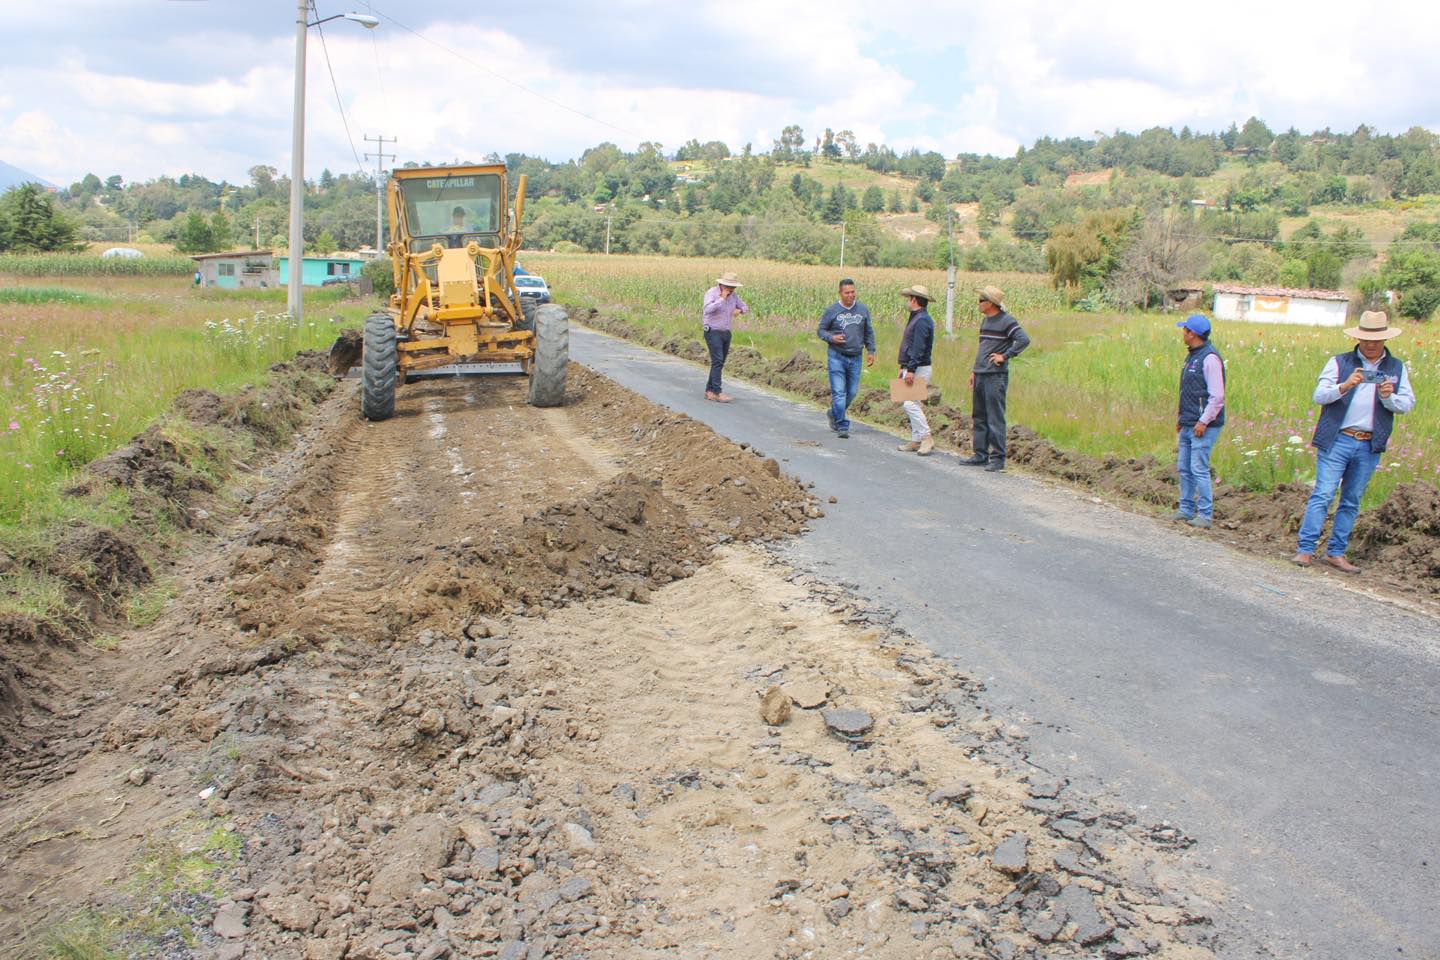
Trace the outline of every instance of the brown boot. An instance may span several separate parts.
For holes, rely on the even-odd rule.
[[[933,452],[934,446],[933,436],[927,434],[919,443],[916,453],[921,456],[928,456]]]
[[[1312,562],[1312,554],[1305,552],[1297,552],[1291,559],[1292,563],[1298,566],[1305,567],[1310,567]]]
[[[1334,568],[1342,572],[1349,574],[1355,574],[1359,573],[1361,568],[1351,563],[1342,555],[1326,555],[1325,562]]]
[[[904,452],[917,452],[921,445],[919,441],[911,441],[909,442],[898,445],[897,450]]]

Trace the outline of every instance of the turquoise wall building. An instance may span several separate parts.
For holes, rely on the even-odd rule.
[[[361,268],[365,261],[359,258],[339,257],[305,256],[302,261],[301,285],[312,286],[319,286],[329,279],[359,277]],[[287,256],[277,257],[280,286],[287,286],[289,281],[289,265]]]

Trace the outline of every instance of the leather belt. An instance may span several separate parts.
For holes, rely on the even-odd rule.
[[[1352,428],[1344,428],[1340,432],[1361,441],[1367,441],[1371,440],[1373,435],[1372,431],[1365,431]]]

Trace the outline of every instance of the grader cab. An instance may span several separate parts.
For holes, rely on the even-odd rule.
[[[568,317],[563,308],[551,304],[537,308],[520,298],[514,282],[527,178],[520,177],[512,216],[504,164],[395,169],[388,185],[388,207],[395,288],[387,310],[368,316],[363,333],[361,415],[370,420],[384,420],[394,413],[396,386],[416,377],[484,373],[518,373],[529,377],[528,403],[539,407],[563,404],[568,353]]]

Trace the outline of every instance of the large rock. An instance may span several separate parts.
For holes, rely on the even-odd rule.
[[[791,711],[791,698],[779,685],[772,685],[765,693],[761,703],[761,715],[766,724],[773,726],[780,726],[788,721]]]
[[[217,911],[212,924],[213,931],[219,936],[226,939],[238,939],[244,937],[247,931],[247,920],[250,908],[248,904],[238,903],[228,903],[221,906]]]
[[[1057,917],[1077,925],[1073,940],[1083,946],[1088,946],[1108,938],[1114,931],[1114,927],[1103,919],[1099,912],[1093,894],[1072,882],[1063,889],[1053,903],[1053,909]]]
[[[308,932],[312,929],[319,918],[318,909],[306,898],[296,895],[267,898],[259,903],[264,913],[280,927],[287,930],[304,933]]]
[[[991,865],[995,870],[1011,875],[1020,875],[1028,869],[1028,838],[1022,834],[1016,833],[1007,837],[998,844],[991,856]]]
[[[440,815],[428,814],[415,817],[386,836],[377,846],[375,859],[380,865],[371,882],[366,904],[372,907],[381,907],[408,899],[419,890],[426,875],[436,875],[446,864],[457,830]]]
[[[956,780],[931,792],[927,798],[930,803],[963,803],[973,795],[973,786],[966,780]]]
[[[829,686],[827,682],[821,679],[790,681],[783,685],[795,705],[803,709],[812,709],[822,706],[827,702],[829,694]]]
[[[872,729],[874,720],[866,711],[853,708],[830,708],[822,711],[822,716],[827,728],[835,735],[847,740],[856,740],[861,738]]]

